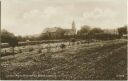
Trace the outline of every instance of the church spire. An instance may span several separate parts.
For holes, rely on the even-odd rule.
[[[73,19],[72,25],[72,29],[75,29],[75,23]]]
[[[74,32],[75,34],[76,32],[75,23],[73,19],[72,25],[72,29]]]

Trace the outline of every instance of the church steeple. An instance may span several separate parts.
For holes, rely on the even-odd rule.
[[[75,23],[73,19],[72,25],[72,29],[74,32],[75,34],[76,32]]]
[[[73,20],[72,25],[72,29],[75,29],[75,22]]]

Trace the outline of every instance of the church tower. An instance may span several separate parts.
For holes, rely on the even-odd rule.
[[[72,29],[74,32],[75,35],[76,33],[75,22],[73,20],[72,25]]]

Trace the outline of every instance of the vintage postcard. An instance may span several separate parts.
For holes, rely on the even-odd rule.
[[[1,17],[0,46],[0,65],[1,63],[0,72],[0,79],[3,80],[127,80],[127,31],[127,0],[0,0],[1,2]]]

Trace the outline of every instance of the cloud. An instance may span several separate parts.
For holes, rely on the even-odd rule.
[[[113,11],[109,9],[103,10],[105,9],[95,8],[94,11],[89,12],[85,12],[83,13],[83,17],[86,19],[92,19],[96,20],[101,19],[101,18],[106,20],[109,19],[116,17],[118,13],[116,13]]]
[[[29,19],[33,18],[38,17],[42,14],[39,10],[31,10],[31,11],[23,13],[23,18],[25,19]]]
[[[30,34],[40,33],[44,28],[49,27],[60,26],[64,28],[71,28],[71,24],[73,20],[74,20],[78,29],[79,29],[81,25],[91,25],[101,27],[109,27],[111,28],[113,26],[121,26],[125,24],[126,22],[126,14],[127,16],[126,9],[126,5],[125,1],[127,0],[117,0],[119,1],[113,0],[62,0],[64,1],[60,0],[2,0],[2,28],[4,28],[8,30],[17,34],[23,35]]]
[[[43,11],[44,15],[49,16],[47,17],[52,16],[58,14],[58,12],[57,8],[53,7],[48,7]]]

